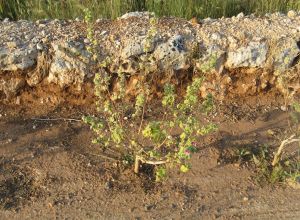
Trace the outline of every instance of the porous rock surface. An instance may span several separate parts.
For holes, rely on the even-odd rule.
[[[291,11],[287,15],[279,13],[270,14],[260,17],[252,15],[246,16],[241,13],[235,17],[216,19],[207,18],[198,22],[194,20],[189,21],[177,18],[160,18],[156,26],[157,34],[151,41],[148,53],[152,54],[156,64],[154,70],[162,75],[169,71],[182,74],[188,74],[195,67],[202,70],[213,57],[213,66],[205,71],[212,72],[201,89],[202,95],[206,95],[208,91],[218,94],[220,99],[231,93],[254,95],[258,92],[274,87],[284,92],[281,78],[286,76],[289,83],[289,90],[296,94],[300,92],[298,63],[300,40],[300,16],[297,12]],[[0,24],[0,101],[13,99],[21,96],[24,91],[34,91],[35,88],[54,85],[62,89],[71,88],[80,92],[85,85],[92,82],[95,64],[92,60],[87,48],[91,43],[86,37],[87,24],[82,21],[65,20],[11,21],[4,19]],[[131,78],[139,75],[139,60],[145,56],[144,48],[147,42],[147,34],[150,27],[149,19],[154,15],[146,12],[132,12],[114,20],[97,19],[94,26],[96,38],[99,44],[98,50],[103,61],[108,56],[112,62],[109,68],[111,74],[121,71]],[[252,80],[244,80],[248,77]]]

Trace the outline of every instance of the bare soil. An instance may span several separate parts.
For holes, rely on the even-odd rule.
[[[274,94],[269,95],[248,97],[245,103],[241,98],[239,104],[231,101],[217,105],[217,111],[208,117],[220,126],[217,132],[199,140],[199,151],[193,156],[191,173],[183,174],[173,170],[165,182],[154,183],[151,167],[145,167],[141,175],[134,175],[132,167],[119,166],[116,162],[101,157],[98,149],[90,143],[93,134],[85,124],[80,121],[63,119],[80,119],[84,112],[92,111],[89,106],[81,107],[67,107],[63,105],[52,107],[40,105],[30,108],[0,105],[0,219],[219,219],[300,219],[300,191],[285,184],[259,184],[255,167],[250,161],[241,164],[237,160],[234,151],[245,147],[258,149],[265,145],[269,145],[272,152],[279,143],[278,140],[284,136],[289,127],[289,113],[281,110],[282,100]],[[273,131],[274,135],[270,137],[269,130]]]

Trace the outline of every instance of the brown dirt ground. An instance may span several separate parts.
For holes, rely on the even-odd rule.
[[[169,178],[163,183],[155,184],[147,174],[134,175],[131,168],[119,168],[112,162],[99,157],[97,148],[89,143],[93,134],[86,125],[77,121],[53,120],[37,120],[36,118],[79,118],[90,108],[68,107],[63,105],[53,108],[41,105],[33,109],[0,105],[0,219],[219,219],[300,219],[300,192],[284,184],[266,185],[262,186],[255,181],[256,174],[254,166],[250,162],[240,165],[233,158],[232,150],[243,147],[260,148],[264,143],[274,147],[278,144],[277,138],[269,136],[268,129],[274,131],[277,137],[282,137],[289,127],[288,123],[289,113],[281,110],[282,101],[273,94],[268,96],[247,98],[248,102],[235,103],[231,101],[217,106],[217,111],[210,116],[220,127],[218,132],[199,140],[199,152],[195,154],[192,160],[193,170],[186,174],[171,172]]]

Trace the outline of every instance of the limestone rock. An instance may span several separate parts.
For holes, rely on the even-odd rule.
[[[181,35],[176,35],[172,37],[167,41],[168,42],[159,45],[155,50],[153,54],[155,59],[159,62],[159,65],[161,70],[172,69],[176,70],[185,69],[189,68],[188,59],[188,53],[185,47],[185,38]]]
[[[226,59],[226,54],[224,50],[218,45],[207,45],[207,47],[203,52],[200,47],[200,53],[201,51],[200,57],[196,63],[196,66],[198,70],[200,70],[205,73],[214,71],[218,73],[222,73]]]
[[[0,69],[4,70],[5,71],[16,71],[20,70],[22,71],[30,68],[34,66],[36,62],[38,53],[36,48],[24,45],[25,46],[19,46],[16,44],[12,45],[9,46],[13,46],[13,48],[5,47],[0,47]]]
[[[41,52],[38,57],[37,62],[36,68],[34,70],[27,73],[26,81],[29,86],[33,86],[37,85],[48,75],[49,71],[49,64],[50,62],[49,57],[46,52]]]
[[[138,12],[130,12],[123,15],[118,19],[127,19],[132,17],[143,18],[141,17],[150,18],[154,16],[154,13],[152,12],[140,12],[136,11]]]
[[[228,68],[249,67],[254,67],[263,68],[265,64],[266,58],[267,60],[268,47],[266,43],[267,42],[250,42],[247,46],[238,48],[237,50],[233,51],[229,51],[228,54],[226,65]]]
[[[276,47],[273,51],[273,55],[272,59],[273,61],[272,65],[275,71],[279,73],[286,71],[287,69],[291,67],[295,59],[299,54],[300,50],[297,43],[298,42],[293,39],[289,38],[283,38],[277,42]]]
[[[239,13],[236,17],[237,19],[241,19],[245,17],[244,13],[243,12]]]
[[[120,54],[121,56],[121,58],[126,59],[131,57],[138,56],[144,53],[144,49],[147,43],[146,36],[140,36],[136,37],[130,38],[123,42],[124,46]],[[154,39],[151,43],[150,41],[150,50],[147,52],[152,52],[154,49],[154,45],[157,40],[158,39]]]
[[[89,53],[84,49],[82,44],[78,42],[74,42],[70,41],[65,43],[59,44],[53,44],[54,52],[54,57],[50,67],[48,79],[49,84],[50,82],[60,85],[60,87],[64,87],[74,85],[80,86],[84,81],[88,74],[88,70],[87,66],[90,61]]]
[[[297,12],[293,10],[289,10],[291,11],[288,11],[287,15],[289,18],[293,18],[297,16]]]

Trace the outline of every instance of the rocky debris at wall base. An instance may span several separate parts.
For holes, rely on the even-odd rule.
[[[0,91],[2,91],[5,95],[7,100],[8,99],[15,97],[18,93],[25,85],[25,80],[21,78],[11,78],[9,79],[0,79]]]

